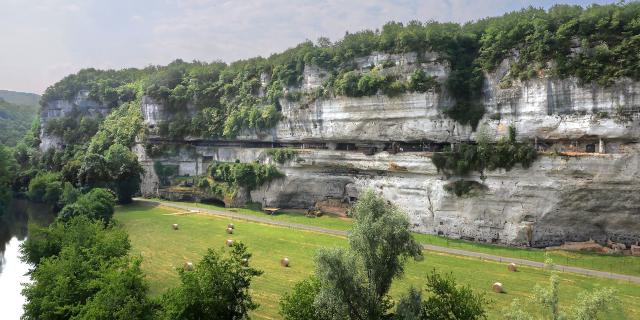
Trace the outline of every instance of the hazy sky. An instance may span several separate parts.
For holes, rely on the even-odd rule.
[[[0,0],[0,89],[39,93],[66,75],[87,67],[106,68],[142,67],[152,64],[165,64],[175,59],[211,61],[220,59],[227,62],[259,55],[266,56],[295,45],[307,39],[315,40],[320,36],[328,36],[332,41],[341,38],[347,30],[353,32],[367,28],[374,29],[391,20],[406,22],[414,19],[463,22],[516,10],[529,5],[548,7],[559,1],[489,0],[391,0],[387,1],[309,0],[292,1],[278,0],[240,0],[234,1],[206,0]],[[561,3],[583,4],[613,2],[609,1],[567,1]]]

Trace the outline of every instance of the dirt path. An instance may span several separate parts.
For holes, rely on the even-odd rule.
[[[191,206],[187,204],[178,204],[138,198],[134,201],[160,205],[173,208],[187,210],[195,210],[203,213],[243,220],[309,231],[340,236],[347,236],[347,231],[337,230],[289,222],[277,221],[271,219],[228,211],[209,209]],[[429,251],[438,252],[487,260],[508,263],[512,262],[519,265],[542,268],[545,263],[522,259],[506,257],[440,246],[430,245],[423,244],[423,249]],[[560,271],[607,278],[632,282],[640,285],[640,277],[582,268],[562,265],[556,265],[556,269]]]

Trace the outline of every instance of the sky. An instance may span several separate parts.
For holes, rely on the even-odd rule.
[[[208,61],[221,60],[227,62],[257,56],[266,56],[293,46],[307,39],[314,40],[323,35],[337,41],[347,32],[379,28],[388,21],[429,20],[463,22],[498,15],[532,5],[547,8],[558,2],[583,5],[615,2],[603,0],[582,1],[466,0],[395,0],[381,1],[353,0],[239,0],[233,1],[211,0],[0,0],[0,89],[37,93],[41,94],[45,89],[65,76],[84,68],[117,69],[170,63],[175,59]]]

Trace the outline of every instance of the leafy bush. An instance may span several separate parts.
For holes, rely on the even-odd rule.
[[[481,142],[477,145],[467,144],[457,144],[452,150],[434,154],[432,158],[432,162],[438,170],[448,176],[465,176],[473,171],[477,171],[482,174],[484,170],[495,170],[501,168],[509,170],[519,163],[525,168],[528,168],[536,158],[537,153],[532,145],[528,143],[520,143],[515,140],[515,128],[511,127],[509,138],[502,138],[494,145],[485,142]]]
[[[274,149],[269,149],[265,152],[272,157],[274,161],[278,163],[283,164],[287,161],[292,160],[295,158],[298,152],[294,149],[290,148],[272,148]]]
[[[434,76],[427,76],[425,72],[421,69],[418,69],[411,75],[408,87],[411,91],[418,92],[425,92],[437,88],[438,84]]]
[[[66,221],[76,216],[84,216],[92,220],[102,220],[105,224],[109,223],[113,215],[116,202],[116,198],[110,190],[101,188],[95,188],[85,194],[80,196],[75,202],[67,205],[63,208],[59,214],[59,219]]]
[[[210,177],[216,181],[225,183],[229,187],[233,189],[241,187],[252,190],[271,180],[284,176],[272,165],[263,165],[256,162],[252,163],[242,163],[214,162],[210,164],[208,171]]]
[[[62,192],[61,174],[53,172],[42,172],[37,175],[30,181],[27,195],[31,201],[50,204],[56,204]]]
[[[315,297],[319,294],[321,285],[317,278],[313,277],[313,276],[295,284],[291,292],[289,293],[285,293],[281,298],[279,304],[279,312],[285,320],[304,320],[311,319],[321,320],[326,319],[318,313],[314,304]]]
[[[487,317],[485,308],[489,301],[486,299],[484,294],[475,293],[467,286],[458,287],[455,280],[450,274],[443,276],[433,270],[427,277],[426,290],[429,294],[427,298],[421,302],[421,294],[415,290],[411,290],[408,296],[402,299],[398,306],[397,315],[396,319],[433,319],[438,320],[461,319],[475,320],[484,319]]]

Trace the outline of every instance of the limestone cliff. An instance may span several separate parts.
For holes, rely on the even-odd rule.
[[[507,66],[486,75],[482,98],[486,111],[479,128],[491,138],[496,139],[507,134],[507,128],[512,125],[517,128],[518,138],[533,140],[541,154],[531,168],[489,171],[483,181],[479,176],[469,177],[484,186],[461,198],[446,191],[443,186],[455,180],[442,177],[430,160],[431,152],[439,150],[445,144],[474,141],[478,132],[447,117],[445,112],[455,101],[444,89],[421,93],[407,93],[392,97],[381,95],[356,98],[336,97],[294,102],[281,99],[283,118],[275,128],[264,132],[246,131],[236,139],[228,140],[189,137],[182,141],[167,141],[151,134],[133,148],[146,170],[141,192],[146,195],[156,195],[160,186],[154,168],[154,163],[177,166],[179,175],[202,175],[211,161],[231,161],[275,163],[265,151],[272,146],[288,146],[300,149],[296,159],[277,166],[286,176],[249,193],[252,201],[268,206],[306,208],[328,199],[350,202],[369,187],[407,211],[416,231],[504,244],[541,246],[591,239],[602,241],[609,239],[630,243],[640,241],[640,145],[640,83],[622,79],[608,87],[580,84],[575,78],[557,79],[544,76],[504,86],[501,82]],[[447,77],[448,65],[429,55],[419,63],[412,54],[396,55],[375,54],[356,61],[360,67],[392,60],[396,65],[388,71],[407,75],[418,67],[441,81]],[[172,117],[163,105],[146,96],[140,104],[146,126],[152,128]],[[76,102],[58,101],[43,107],[42,121],[58,116],[75,104],[100,112],[105,109],[79,97]],[[320,68],[306,66],[302,87],[287,90],[311,91],[321,84],[324,76]],[[146,154],[144,144],[177,144],[179,153],[154,158]],[[56,138],[43,135],[42,149],[55,146]]]

